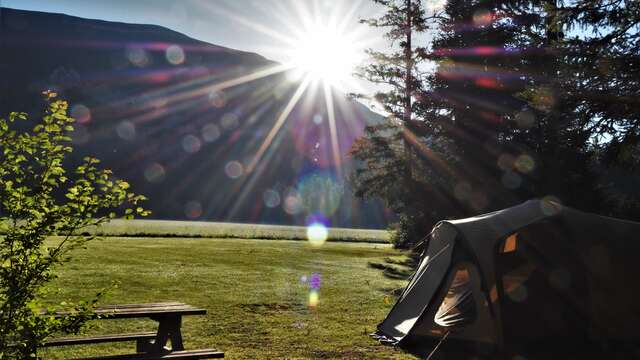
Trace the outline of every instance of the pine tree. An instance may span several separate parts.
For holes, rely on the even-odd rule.
[[[573,117],[580,120],[580,126],[589,137],[591,150],[596,154],[593,160],[598,169],[596,181],[603,192],[606,200],[596,205],[606,214],[633,219],[640,219],[640,192],[637,186],[640,176],[640,104],[639,98],[640,92],[640,2],[618,0],[608,1],[599,0],[591,1],[579,0],[574,2],[564,1],[559,7],[559,20],[562,24],[565,37],[561,48],[566,59],[561,78],[572,105]]]
[[[619,151],[628,161],[637,161],[638,148],[637,139],[638,111],[632,110],[638,91],[638,5],[631,2],[538,0],[528,1],[512,0],[486,1],[449,0],[429,57],[438,62],[437,70],[429,79],[420,105],[436,117],[444,130],[440,135],[450,138],[454,145],[449,148],[460,161],[455,164],[451,184],[464,185],[464,191],[450,189],[465,208],[472,212],[501,208],[529,198],[553,195],[566,204],[584,209],[621,216],[622,212],[603,205],[603,188],[616,188],[611,180],[627,178],[623,176],[612,177],[601,169],[609,169],[602,160],[620,159],[614,154]],[[605,145],[596,143],[599,136],[606,138]]]
[[[368,129],[367,136],[356,143],[353,154],[365,164],[356,174],[359,195],[383,196],[402,217],[405,240],[414,241],[437,219],[468,216],[513,205],[531,198],[555,197],[567,205],[604,214],[635,219],[640,215],[640,192],[636,189],[640,176],[640,101],[640,3],[621,0],[572,1],[552,0],[448,0],[442,13],[432,18],[439,21],[430,46],[416,49],[412,64],[432,61],[436,65],[431,73],[414,75],[411,84],[411,118],[405,116],[405,94],[402,51],[391,57],[373,53],[377,61],[365,70],[366,78],[390,85],[391,91],[378,94],[377,98],[402,126],[397,128],[389,123]],[[406,163],[410,163],[411,176],[400,177]],[[410,153],[402,152],[403,145],[410,145]],[[411,179],[410,186],[402,180]]]
[[[424,56],[436,63],[435,71],[429,76],[419,106],[435,126],[439,128],[438,136],[451,142],[448,148],[450,155],[457,161],[449,162],[446,176],[448,185],[443,190],[456,205],[457,212],[439,211],[442,217],[467,216],[510,205],[522,198],[518,193],[527,188],[523,177],[529,176],[530,169],[520,166],[527,174],[517,171],[516,160],[527,162],[531,161],[530,151],[511,141],[515,132],[527,132],[530,124],[525,121],[516,122],[532,115],[524,110],[527,102],[516,95],[525,89],[533,77],[524,71],[536,51],[529,53],[520,47],[519,25],[505,10],[505,1],[484,0],[480,1],[450,0],[446,4],[430,51]]]
[[[355,176],[356,194],[363,197],[370,196],[383,198],[397,215],[414,218],[419,210],[415,208],[417,187],[415,155],[419,146],[416,131],[422,121],[416,116],[414,98],[421,86],[419,67],[420,54],[425,50],[415,46],[415,38],[426,31],[429,19],[425,13],[421,0],[374,0],[374,2],[385,7],[386,11],[380,18],[360,20],[369,26],[386,29],[385,38],[390,42],[390,51],[386,52],[367,50],[372,62],[361,69],[360,76],[373,83],[381,86],[381,90],[374,95],[376,102],[382,105],[383,109],[388,115],[387,122],[366,128],[365,136],[354,143],[351,153],[355,158],[363,162],[363,166],[356,170]]]

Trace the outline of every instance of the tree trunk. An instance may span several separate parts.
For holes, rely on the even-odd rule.
[[[406,0],[407,12],[406,37],[405,58],[405,65],[406,69],[405,80],[404,110],[403,123],[405,156],[407,160],[405,178],[410,193],[412,186],[412,154],[410,128],[412,117],[412,81],[413,83],[412,74],[413,63],[412,54],[412,0]]]

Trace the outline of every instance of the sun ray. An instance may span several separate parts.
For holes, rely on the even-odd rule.
[[[247,171],[249,178],[247,181],[240,184],[234,188],[234,194],[237,193],[236,198],[233,205],[227,213],[229,217],[235,216],[255,186],[256,182],[260,180],[267,169],[272,157],[276,152],[276,147],[271,146],[265,153],[260,162],[252,172]],[[275,142],[277,143],[279,137],[275,137]],[[280,137],[283,135],[281,132]]]
[[[289,115],[307,88],[312,79],[307,76],[301,83],[293,96],[283,110],[279,117],[252,160],[247,167],[247,172],[251,173],[254,169],[280,129],[284,124]]]
[[[213,12],[229,18],[238,23],[269,36],[285,44],[291,45],[295,43],[294,39],[271,28],[257,23],[255,21],[251,21],[236,14],[223,9],[218,5],[214,5],[208,2],[199,2],[209,10]]]
[[[331,143],[333,160],[336,171],[336,174],[339,179],[342,175],[342,169],[340,149],[338,135],[337,137],[336,119],[333,99],[333,95],[331,90],[330,85],[325,82],[323,85],[324,89],[324,95],[327,109],[330,133],[330,137]]]
[[[291,65],[280,65],[269,68],[246,75],[218,83],[209,88],[209,91],[213,90],[218,91],[250,82],[272,75],[291,69]]]
[[[151,91],[143,92],[126,98],[117,102],[107,104],[95,110],[99,112],[103,108],[128,108],[127,105],[132,101],[136,101],[143,98],[150,100],[157,98],[162,97],[166,100],[168,107],[172,108],[183,102],[212,93],[214,91],[221,91],[231,87],[258,80],[262,78],[277,74],[291,69],[291,65],[278,64],[266,68],[262,68],[251,73],[234,78],[217,82],[214,82],[215,76],[206,76],[186,81],[170,86]],[[176,113],[174,109],[167,111],[170,113]],[[135,108],[140,111],[145,109]]]
[[[361,6],[363,2],[363,0],[352,1],[352,5],[351,7],[346,14],[342,18],[342,20],[337,27],[341,32],[345,32],[348,26],[352,25],[356,20],[354,16],[356,12]],[[338,13],[336,10],[336,14]]]

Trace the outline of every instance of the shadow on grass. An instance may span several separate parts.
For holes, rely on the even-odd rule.
[[[408,268],[403,269],[393,265],[389,265],[388,260],[387,263],[373,262],[369,262],[368,265],[371,268],[377,269],[383,271],[383,275],[391,279],[400,280],[407,280],[411,276],[413,272],[413,268]]]
[[[239,306],[244,310],[248,312],[259,314],[270,313],[290,312],[292,311],[297,312],[305,310],[304,306],[298,304],[278,303],[250,303],[246,304],[240,304]]]
[[[403,266],[410,268],[412,272],[414,271],[417,266],[418,257],[413,255],[400,259],[396,259],[388,257],[384,259],[385,262],[389,264]]]
[[[395,287],[393,288],[381,288],[380,291],[388,295],[388,296],[399,297],[402,293],[404,291],[404,287]]]

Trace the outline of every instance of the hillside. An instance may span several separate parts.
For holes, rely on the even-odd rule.
[[[148,206],[156,219],[197,220],[303,225],[308,217],[327,218],[332,226],[380,228],[388,224],[383,206],[376,202],[366,203],[354,198],[347,180],[354,163],[346,155],[354,139],[361,135],[365,124],[380,121],[380,116],[334,92],[334,99],[342,171],[337,171],[331,148],[326,100],[322,91],[306,90],[252,173],[245,171],[300,84],[288,74],[272,71],[278,64],[258,55],[209,44],[159,26],[120,23],[86,19],[64,15],[1,8],[0,13],[0,72],[3,80],[0,85],[0,114],[15,111],[37,112],[41,107],[38,94],[45,89],[54,89],[72,104],[71,113],[78,121],[74,138],[76,160],[88,155],[97,156],[120,177],[130,182],[135,190],[149,196]],[[235,81],[257,78],[256,74],[271,74],[251,81]]]

